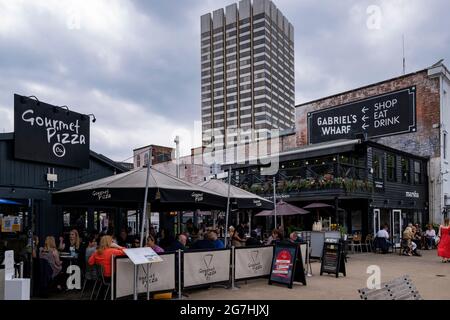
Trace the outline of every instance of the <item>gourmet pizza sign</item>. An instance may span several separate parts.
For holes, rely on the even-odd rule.
[[[15,157],[19,159],[41,162],[51,164],[82,168],[89,168],[89,146],[90,120],[88,116],[84,115],[41,102],[36,101],[19,95],[15,95],[15,116],[14,120],[15,140]]]
[[[333,140],[354,138],[356,134],[362,133],[371,138],[403,133],[416,132],[416,91],[414,86],[401,90],[350,103],[308,113],[309,143],[318,143]]]

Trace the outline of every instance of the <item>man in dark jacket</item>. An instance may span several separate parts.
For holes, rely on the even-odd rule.
[[[172,244],[167,251],[187,250],[186,249],[187,237],[183,234],[179,234],[176,239]]]

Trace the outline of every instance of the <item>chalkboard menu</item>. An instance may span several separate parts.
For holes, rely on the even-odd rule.
[[[336,239],[326,239],[324,244],[323,251],[321,267],[320,276],[324,273],[335,274],[336,278],[339,277],[339,272],[346,276],[345,261],[343,251],[343,246],[341,242]]]
[[[296,267],[299,246],[295,244],[287,243],[277,243],[274,248],[274,253],[272,263],[271,271],[269,279],[269,284],[276,283],[287,285],[288,287],[292,289]]]

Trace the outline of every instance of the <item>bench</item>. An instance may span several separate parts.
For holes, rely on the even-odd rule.
[[[408,274],[388,282],[381,284],[381,289],[370,289],[366,288],[360,289],[358,291],[362,300],[423,300],[414,284],[412,282]]]

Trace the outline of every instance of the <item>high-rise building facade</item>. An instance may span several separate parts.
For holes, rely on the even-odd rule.
[[[266,135],[273,129],[289,129],[295,127],[295,84],[294,61],[294,27],[270,0],[243,0],[238,5],[234,4],[201,16],[201,58],[202,124],[203,146],[212,145],[217,148],[243,142],[247,139],[255,140],[262,135]],[[250,138],[248,132],[252,132]]]

